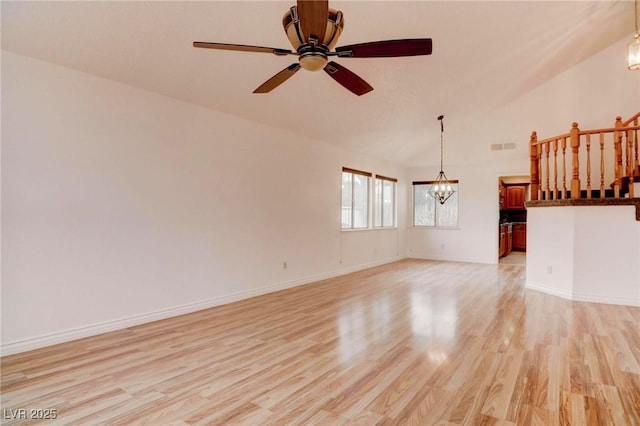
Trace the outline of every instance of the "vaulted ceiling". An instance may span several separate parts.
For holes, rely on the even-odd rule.
[[[374,91],[359,98],[341,87],[324,73],[301,71],[269,94],[252,94],[255,88],[296,59],[267,54],[195,49],[191,44],[196,40],[290,48],[280,21],[294,1],[172,2],[21,2],[2,1],[2,49],[40,59],[217,110],[411,166],[426,143],[439,143],[438,115],[445,114],[450,126],[472,120],[518,97],[626,36],[633,28],[633,3],[629,1],[490,1],[385,1],[332,1],[329,6],[343,11],[346,24],[338,45],[399,38],[428,37],[434,39],[432,56],[384,59],[335,59],[374,86]]]

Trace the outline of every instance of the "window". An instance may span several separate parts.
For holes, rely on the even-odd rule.
[[[342,229],[361,229],[369,227],[369,180],[372,175],[371,173],[345,168],[343,168],[342,175]]]
[[[451,181],[455,193],[442,205],[427,193],[434,182],[432,181],[413,182],[414,202],[414,218],[413,222],[414,226],[443,227],[458,227],[458,205],[459,185],[457,179]]]
[[[395,199],[396,189],[396,185],[397,179],[376,175],[375,182],[375,227],[395,227],[396,207]]]

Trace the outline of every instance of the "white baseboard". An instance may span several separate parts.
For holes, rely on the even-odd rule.
[[[309,276],[294,280],[267,286],[252,290],[206,300],[194,303],[182,305],[166,309],[85,326],[16,341],[0,345],[0,356],[4,356],[53,345],[105,333],[146,323],[177,316],[254,297],[311,283],[394,262],[403,259],[403,256],[394,256],[363,264],[347,267],[324,273]]]
[[[579,294],[563,291],[527,281],[524,286],[528,289],[542,292],[570,300],[575,301],[619,305],[640,307],[640,299],[627,298],[611,297],[597,295]]]
[[[525,281],[525,288],[528,289],[533,290],[560,297],[569,300],[573,300],[573,293],[565,291],[534,283],[529,281]]]
[[[412,259],[427,260],[442,261],[453,262],[474,263],[483,264],[498,264],[495,260],[467,258],[463,259],[457,258],[452,258],[447,256],[443,256],[427,254],[410,253],[407,257]]]

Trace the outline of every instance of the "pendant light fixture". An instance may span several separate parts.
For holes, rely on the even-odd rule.
[[[628,68],[631,70],[640,70],[640,34],[638,28],[638,0],[634,0],[635,35],[634,40],[628,44]]]
[[[443,170],[443,134],[444,130],[443,119],[445,116],[441,115],[437,118],[440,122],[441,131],[440,140],[440,161],[440,171],[428,192],[435,199],[442,205],[453,195],[455,191],[451,183],[447,178]]]

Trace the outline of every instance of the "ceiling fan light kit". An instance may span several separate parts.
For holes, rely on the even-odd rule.
[[[344,20],[342,12],[327,7],[327,18],[326,27],[322,39],[318,40],[320,45],[325,45],[329,51],[334,48],[341,34],[344,27]],[[303,35],[297,6],[293,6],[284,15],[282,23],[286,34],[292,46],[296,49],[308,42]]]
[[[328,60],[332,55],[341,58],[384,58],[406,56],[430,55],[432,51],[432,40],[428,38],[388,40],[363,43],[339,47],[335,46],[344,28],[344,18],[341,11],[329,8],[327,0],[298,0],[297,5],[290,8],[285,14],[282,21],[285,33],[295,51],[269,47],[197,41],[193,42],[193,47],[202,48],[276,54],[278,56],[298,55],[298,63],[294,63],[278,73],[257,88],[253,93],[267,93],[279,86],[302,68],[309,71],[323,70],[337,82],[353,93],[359,96],[372,91],[373,87],[357,75],[338,63]]]

